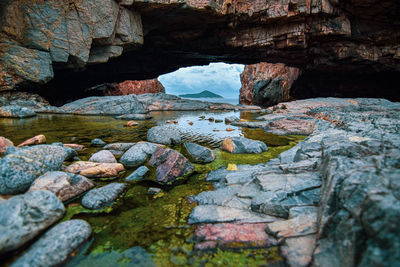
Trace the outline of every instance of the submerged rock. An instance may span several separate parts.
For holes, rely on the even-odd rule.
[[[181,134],[178,128],[173,126],[157,126],[150,129],[149,130],[147,134],[147,140],[151,142],[167,145],[175,144],[179,144],[182,142],[181,135]]]
[[[18,147],[21,147],[31,145],[36,145],[46,143],[46,137],[43,135],[37,135],[25,141],[18,145]]]
[[[67,259],[88,240],[92,233],[90,225],[86,222],[82,220],[71,220],[58,224],[47,232],[37,241],[18,259],[12,264],[13,267],[26,266],[58,266],[66,262]]]
[[[106,150],[102,150],[94,154],[90,157],[88,161],[96,162],[101,163],[117,163],[117,161],[114,156],[110,151]]]
[[[25,194],[12,197],[6,201],[0,203],[0,255],[19,248],[39,234],[48,227],[58,221],[63,215],[65,211],[64,205],[62,203],[51,191],[41,190],[25,193]]]
[[[143,178],[149,170],[146,166],[142,166],[137,169],[130,175],[126,178],[127,183],[128,182],[137,181],[143,179]]]
[[[5,152],[6,151],[8,147],[13,146],[14,146],[14,143],[10,140],[4,137],[0,136],[0,154]]]
[[[135,167],[140,165],[144,163],[148,158],[150,156],[160,147],[160,145],[148,142],[139,142],[131,147],[128,151],[126,151],[120,159],[120,161],[124,166],[129,167]]]
[[[55,171],[60,170],[65,159],[69,158],[69,151],[65,148],[59,146],[45,145],[39,145],[18,149],[8,150],[5,157],[0,160],[0,194],[16,194],[25,192],[31,185],[33,181],[41,175],[49,171]]]
[[[63,167],[63,171],[71,173],[78,174],[91,178],[110,178],[118,176],[119,173],[124,170],[124,165],[117,163],[103,163],[84,161],[78,161],[64,168]]]
[[[127,120],[147,120],[152,118],[152,116],[148,114],[126,114],[118,116],[117,115],[116,119]]]
[[[184,148],[185,146],[186,150],[192,159],[194,163],[209,163],[215,160],[215,155],[211,149],[198,145],[194,143],[190,143],[186,142],[185,144],[184,142]]]
[[[268,150],[268,147],[262,142],[257,140],[253,140],[242,137],[232,137],[234,138],[229,138],[224,140],[222,144],[222,148],[221,149],[231,153],[250,153],[255,154],[264,152]]]
[[[31,109],[27,107],[23,107],[16,105],[10,105],[8,106],[0,106],[0,117],[13,118],[27,118],[36,116],[36,112]]]
[[[112,183],[105,186],[98,188],[90,190],[82,199],[82,205],[87,208],[90,209],[100,209],[105,207],[111,204],[115,201],[124,190],[126,186],[126,184],[122,183]]]
[[[64,202],[77,196],[87,191],[95,186],[95,183],[83,176],[75,174],[68,173],[57,171],[53,172],[49,172],[41,176],[35,180],[31,186],[28,191],[47,190],[54,193],[60,200]]]
[[[134,143],[112,143],[103,147],[102,149],[110,151],[115,157],[120,157],[130,148],[134,145],[136,144]]]
[[[158,148],[156,152],[152,156],[149,162],[150,166],[157,166],[156,175],[156,181],[160,183],[165,184],[170,182],[174,182],[178,177],[181,177],[193,171],[194,167],[182,154],[177,151],[167,148]]]
[[[91,140],[91,146],[98,147],[104,147],[107,143],[102,140],[98,138],[94,138],[96,139]]]

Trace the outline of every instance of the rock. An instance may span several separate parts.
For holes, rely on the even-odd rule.
[[[134,121],[128,121],[127,124],[126,122],[124,126],[129,127],[137,126],[138,124],[138,122]]]
[[[173,126],[157,126],[150,129],[149,130],[147,134],[147,140],[151,142],[167,145],[175,144],[179,144],[182,142],[181,138],[181,134],[178,128],[177,128]]]
[[[165,184],[170,182],[174,182],[177,178],[181,177],[193,171],[194,167],[183,155],[176,151],[168,148],[158,148],[156,152],[152,156],[149,162],[151,166],[157,166],[156,175],[156,181],[160,183]]]
[[[105,186],[91,190],[87,193],[85,195],[82,199],[82,204],[85,208],[92,209],[100,209],[110,205],[111,203],[115,201],[124,190],[126,186],[126,184],[120,183],[112,183]]]
[[[91,146],[100,147],[104,147],[107,143],[100,139],[96,138],[92,140],[91,141]]]
[[[46,143],[46,137],[43,135],[38,135],[36,136],[31,138],[25,141],[18,145],[18,147],[21,147],[31,145],[36,145]]]
[[[102,149],[110,151],[115,157],[120,157],[130,148],[134,145],[136,144],[134,143],[111,143],[113,144],[109,144],[103,147]]]
[[[63,171],[70,173],[77,174],[87,177],[92,178],[110,178],[117,177],[120,172],[124,170],[124,166],[119,163],[102,163],[86,161],[78,161],[68,166],[63,168]]]
[[[68,147],[74,149],[76,151],[81,151],[86,148],[85,147],[84,145],[74,144],[63,144],[64,147]]]
[[[244,70],[241,75],[242,86],[240,92],[239,103],[251,105],[253,104],[268,107],[291,99],[290,90],[294,82],[299,76],[301,72],[298,68],[289,67],[282,63],[274,64],[263,62],[251,65],[246,65]]]
[[[117,115],[116,119],[127,120],[147,120],[152,118],[152,116],[148,114],[126,114],[118,116]]]
[[[290,267],[304,267],[309,266],[312,260],[312,255],[315,247],[316,239],[316,235],[307,235],[309,236],[304,236],[292,238],[287,238],[284,244],[281,249],[282,249],[282,253],[286,258]]]
[[[162,189],[153,187],[150,187],[148,190],[147,194],[152,195],[156,195],[162,192]]]
[[[312,133],[313,131],[314,125],[314,121],[310,121],[301,119],[282,119],[278,120],[275,120],[269,123],[269,125],[264,128],[264,131],[280,135],[308,135]]]
[[[137,169],[130,175],[125,179],[128,182],[137,181],[143,179],[146,174],[149,170],[146,166],[142,166]]]
[[[268,150],[267,146],[262,142],[257,140],[253,140],[242,137],[232,137],[234,138],[229,138],[224,140],[222,144],[222,148],[221,149],[231,153],[260,153],[264,152]]]
[[[143,104],[139,101],[135,95],[125,95],[123,96],[113,96],[93,97],[89,97],[77,100],[60,107],[61,112],[67,114],[94,115],[115,115],[128,114],[145,113],[146,111],[144,108]]]
[[[279,238],[283,237],[287,238],[288,237],[292,237],[303,236],[311,234],[315,234],[317,231],[317,213],[301,215],[291,219],[283,221],[278,221],[268,224],[267,228],[267,232],[273,234]]]
[[[45,190],[29,192],[25,194],[12,197],[6,201],[0,203],[0,254],[7,253],[22,246],[39,234],[44,230],[59,220],[64,215],[65,209],[61,201],[52,193]]]
[[[135,167],[140,165],[144,163],[148,158],[150,156],[157,150],[159,146],[156,144],[151,143],[147,142],[139,142],[126,151],[120,159],[120,161],[124,166],[129,167]]]
[[[105,93],[105,95],[128,95],[133,94],[137,95],[151,93],[165,93],[165,89],[163,85],[156,79],[150,79],[148,80],[137,80],[135,81],[129,80],[116,84],[111,88],[108,89]]]
[[[229,247],[229,245],[233,243],[242,247],[252,246],[252,248],[257,247],[269,247],[279,245],[276,239],[266,234],[265,230],[266,226],[266,223],[253,223],[249,224],[247,223],[243,224],[235,223],[219,223],[217,224],[200,224],[195,231],[194,238],[200,242],[196,244],[195,248],[200,249],[207,249],[219,247]]]
[[[225,119],[225,123],[229,124],[230,123],[238,121],[240,121],[240,119],[238,117],[234,116],[229,116],[231,117],[226,117]]]
[[[117,163],[117,161],[114,156],[110,151],[106,150],[102,150],[92,155],[88,161],[103,163]]]
[[[47,232],[37,241],[19,258],[11,266],[43,266],[44,262],[48,266],[57,266],[66,262],[68,258],[76,252],[90,237],[92,233],[90,225],[86,222],[82,220],[71,220],[58,224]]]
[[[36,112],[31,109],[27,107],[23,107],[15,105],[11,105],[9,106],[0,106],[0,119],[1,117],[10,118],[18,118],[22,119],[23,118],[27,118],[36,116]]]
[[[42,145],[35,146],[12,150],[8,149],[4,158],[0,159],[0,194],[16,194],[25,192],[31,185],[33,181],[41,175],[49,171],[55,171],[60,170],[64,161],[69,156],[69,152],[65,148],[58,146]]]
[[[95,186],[95,183],[85,177],[80,175],[67,173],[58,171],[46,173],[35,180],[32,184],[28,191],[47,190],[54,193],[60,200],[64,202],[73,198],[87,191]]]
[[[4,91],[0,93],[0,106],[15,106],[26,107],[36,111],[42,108],[50,106],[49,102],[44,99],[44,98],[37,94],[25,92],[9,91]]]
[[[190,143],[186,142],[185,144],[184,142],[184,148],[185,146],[186,150],[192,159],[194,163],[200,163],[204,164],[209,163],[215,160],[215,155],[212,150],[209,149],[205,147],[198,145],[194,143]]]
[[[14,146],[13,142],[10,140],[4,137],[0,136],[0,154],[4,153],[7,149],[8,147],[13,146]]]

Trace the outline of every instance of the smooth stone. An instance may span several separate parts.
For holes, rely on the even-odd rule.
[[[194,167],[182,154],[177,151],[167,148],[158,148],[156,152],[154,153],[149,161],[149,165],[157,167],[156,172],[156,181],[160,183],[165,184],[171,182],[175,182],[178,178],[183,176],[193,171]]]
[[[3,254],[19,248],[39,234],[44,230],[59,220],[64,215],[65,209],[63,203],[58,199],[56,195],[49,191],[42,190],[29,192],[24,194],[12,197],[7,200],[0,203],[0,254]]]
[[[268,150],[268,148],[266,144],[262,142],[257,140],[253,140],[242,137],[232,137],[234,138],[229,138],[224,140],[222,144],[222,150],[232,153],[249,153],[256,154],[264,152]]]
[[[134,145],[137,143],[112,143],[110,144],[105,145],[102,149],[107,150],[123,151],[124,152],[126,151]]]
[[[88,161],[96,162],[101,163],[117,163],[117,161],[114,156],[110,151],[106,150],[102,150],[94,154],[90,157]]]
[[[21,147],[31,145],[35,145],[42,144],[46,143],[46,137],[43,135],[37,135],[23,142],[16,147]]]
[[[67,149],[59,146],[43,145],[34,146],[18,149],[14,147],[10,147],[6,152],[4,158],[0,159],[0,194],[15,194],[22,193],[28,190],[34,180],[48,171],[56,171],[61,169],[63,163],[70,155]]]
[[[35,180],[31,186],[28,191],[43,190],[47,190],[54,193],[60,200],[64,202],[73,198],[87,191],[95,186],[95,183],[85,177],[80,175],[56,171],[46,173]]]
[[[127,120],[147,120],[152,118],[152,116],[147,114],[126,114],[118,116],[117,115],[116,119]]]
[[[174,126],[157,126],[150,129],[149,130],[147,134],[147,140],[151,142],[167,145],[175,144],[179,144],[182,143],[181,134],[178,128]]]
[[[87,193],[85,195],[82,199],[82,204],[85,208],[92,209],[100,209],[110,205],[111,204],[115,201],[124,190],[126,186],[126,184],[122,183],[112,183],[105,186],[91,190]]]
[[[125,179],[127,182],[136,181],[143,179],[146,174],[149,170],[146,166],[142,166],[137,169],[130,175]]]
[[[150,156],[157,150],[160,145],[148,142],[139,142],[133,146],[128,150],[124,153],[120,159],[120,163],[127,167],[135,167],[143,164],[148,158]]]
[[[90,237],[92,233],[90,225],[85,220],[70,220],[58,224],[48,231],[37,241],[19,258],[10,266],[16,267],[33,266],[31,267],[48,266],[59,266],[67,261],[67,259],[83,245]]]
[[[102,140],[98,138],[94,138],[96,139],[91,140],[91,146],[98,147],[104,147],[107,143]]]
[[[110,178],[118,176],[119,173],[124,170],[124,166],[119,163],[102,163],[86,161],[78,161],[64,168],[63,167],[63,171],[70,173],[79,174],[86,177],[93,178]]]
[[[194,143],[189,143],[187,142],[183,144],[190,157],[195,163],[200,163],[204,164],[209,163],[215,160],[215,155],[211,149],[198,145]]]
[[[36,116],[36,115],[35,111],[30,108],[26,107],[22,107],[17,105],[10,105],[6,106],[0,106],[0,117],[11,118],[27,118]]]
[[[4,137],[0,136],[0,154],[5,152],[6,151],[8,147],[13,146],[14,146],[14,143],[10,140]]]
[[[84,145],[76,144],[63,144],[64,147],[68,147],[75,150],[76,151],[81,151],[86,148],[85,147]]]

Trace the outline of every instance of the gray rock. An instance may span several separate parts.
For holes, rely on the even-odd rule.
[[[262,190],[267,191],[274,191],[272,192],[284,191],[288,194],[290,194],[302,191],[316,188],[321,186],[321,180],[319,174],[309,172],[311,173],[291,174],[263,174],[255,176],[255,180],[260,186]]]
[[[143,178],[149,170],[146,166],[142,166],[137,169],[130,175],[126,178],[127,183],[128,182],[137,181],[143,179]]]
[[[49,171],[55,171],[60,170],[64,161],[68,156],[68,150],[60,146],[42,145],[35,145],[37,146],[27,147],[19,149],[14,148],[6,150],[6,156],[0,160],[0,194],[16,194],[25,192],[31,185],[33,181],[41,175]]]
[[[64,215],[65,209],[61,201],[50,191],[43,190],[41,191],[37,191],[29,192],[25,194],[12,197],[6,201],[0,203],[0,254],[2,254],[19,248],[39,234],[48,227],[56,222]]]
[[[113,203],[119,196],[124,190],[126,186],[126,184],[122,183],[112,183],[105,186],[98,188],[90,190],[82,199],[82,205],[87,208],[90,209],[100,209],[105,207]]]
[[[230,116],[225,118],[225,123],[230,123],[240,121],[240,119],[238,117],[234,116]]]
[[[285,241],[285,242],[281,248],[283,254],[287,260],[290,267],[305,267],[310,265],[312,259],[312,255],[315,248],[316,240],[316,235],[307,235],[309,236],[304,236],[288,238]]]
[[[147,120],[152,118],[152,116],[148,114],[126,114],[118,116],[117,115],[116,119],[127,120]]]
[[[107,150],[120,151],[124,152],[126,151],[134,145],[137,143],[112,143],[110,144],[105,145],[102,149]]]
[[[186,142],[184,145],[193,162],[198,163],[202,163],[204,164],[209,163],[215,160],[215,155],[211,149],[198,145],[194,143],[190,143]]]
[[[102,140],[98,138],[94,138],[96,139],[91,140],[91,145],[97,147],[104,147],[107,143]]]
[[[232,137],[234,138],[229,138],[224,140],[222,144],[222,148],[221,149],[231,153],[261,153],[267,151],[268,149],[267,145],[261,141],[248,139],[243,137]]]
[[[114,156],[110,151],[106,150],[102,150],[92,155],[88,161],[90,161],[102,163],[117,163],[117,161]]]
[[[23,107],[15,105],[11,105],[7,106],[0,106],[0,117],[13,118],[25,118],[32,117],[36,116],[36,112],[31,109],[27,107]]]
[[[149,130],[147,134],[147,140],[151,142],[167,145],[175,144],[179,144],[182,142],[181,135],[181,134],[178,128],[173,126],[157,126],[150,129]]]
[[[43,190],[47,190],[54,193],[60,200],[64,202],[77,196],[87,191],[95,186],[95,183],[85,177],[80,175],[56,171],[46,173],[35,180],[31,186],[28,191]]]
[[[75,252],[88,240],[92,233],[90,225],[86,222],[82,220],[70,220],[57,225],[48,231],[37,241],[19,258],[10,266],[16,267],[21,266],[58,266],[66,262],[73,252]]]
[[[124,166],[129,167],[135,167],[140,165],[144,163],[148,158],[150,156],[158,149],[158,145],[156,144],[151,143],[147,142],[139,142],[133,146],[128,150],[124,153],[120,159],[120,161]]]

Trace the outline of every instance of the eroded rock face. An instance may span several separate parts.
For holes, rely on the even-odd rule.
[[[291,98],[290,91],[293,82],[297,79],[300,74],[300,70],[298,68],[290,67],[280,63],[276,64],[266,63],[264,62],[259,64],[247,65],[241,75],[242,86],[240,92],[239,103],[244,104],[253,104],[266,107],[274,105],[281,102],[287,101]]]
[[[148,80],[141,80],[133,81],[129,80],[116,84],[114,84],[113,88],[108,89],[105,93],[105,95],[124,95],[135,94],[137,95],[149,93],[165,93],[165,89],[163,85],[156,79],[152,79]]]

